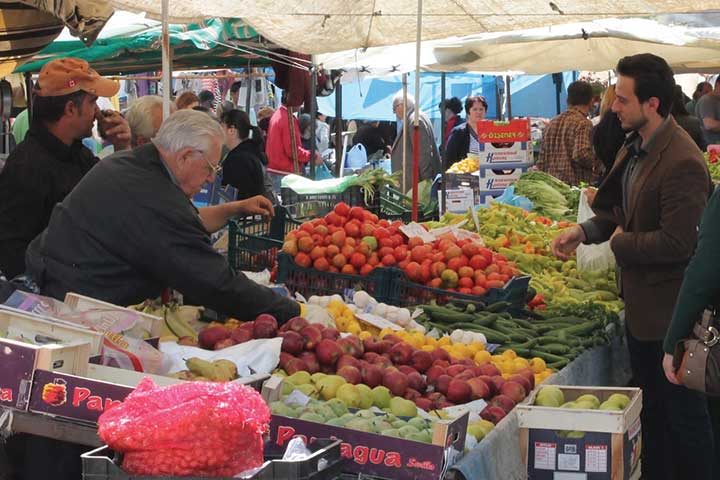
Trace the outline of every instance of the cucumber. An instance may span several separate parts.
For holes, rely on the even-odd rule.
[[[489,343],[504,344],[513,343],[509,337],[503,333],[491,328],[480,326],[476,326],[474,331],[482,333],[486,338]]]
[[[544,344],[540,346],[535,347],[537,350],[553,354],[562,355],[567,354],[571,352],[571,347],[560,343],[550,343],[548,344]]]
[[[557,336],[541,336],[536,339],[540,345],[553,344],[566,344],[569,346],[574,347],[580,345],[580,341],[574,337],[568,338],[561,338]]]
[[[421,307],[423,311],[429,315],[435,322],[442,323],[472,322],[475,318],[475,315],[458,311],[448,308],[430,305],[422,305]]]
[[[602,326],[602,320],[592,320],[581,324],[575,325],[561,329],[565,334],[570,335],[581,336],[589,334],[593,332]]]
[[[488,305],[485,307],[485,311],[493,313],[499,313],[505,310],[512,305],[510,302],[504,301],[501,301]]]

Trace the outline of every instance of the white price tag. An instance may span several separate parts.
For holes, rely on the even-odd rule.
[[[558,470],[563,470],[580,471],[580,455],[576,454],[558,454]]]
[[[415,237],[419,237],[426,243],[430,243],[434,241],[435,237],[426,230],[418,223],[413,222],[409,224],[401,226],[399,230],[409,238]]]
[[[298,390],[294,390],[285,398],[284,403],[287,405],[296,405],[305,406],[309,403],[311,399],[300,391]]]
[[[380,316],[369,313],[356,313],[355,316],[359,319],[371,325],[381,329],[385,328],[389,328],[395,330],[403,330],[403,328],[391,322]]]
[[[467,412],[471,414],[476,413],[478,414],[487,407],[487,403],[483,398],[460,405],[450,406],[443,409],[451,418],[455,418],[460,416]]]

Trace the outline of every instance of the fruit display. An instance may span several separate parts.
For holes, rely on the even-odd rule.
[[[302,267],[338,273],[368,275],[377,267],[396,267],[404,271],[410,281],[431,287],[454,291],[469,295],[484,295],[489,288],[501,288],[514,276],[520,274],[515,265],[504,257],[470,238],[458,239],[449,233],[432,242],[425,242],[419,237],[407,238],[399,229],[404,225],[398,221],[390,223],[359,207],[350,207],[341,201],[328,215],[302,224],[299,229],[288,232],[282,250],[293,257],[295,263]]]
[[[266,314],[261,314],[254,321],[244,322],[240,322],[235,319],[229,319],[226,323],[212,322],[202,329],[196,335],[198,341],[194,341],[189,337],[182,337],[176,342],[181,345],[196,346],[209,350],[219,350],[255,339],[273,338],[277,336],[278,330],[278,324],[276,319],[272,315]]]
[[[470,173],[477,172],[480,167],[480,162],[478,157],[474,156],[469,156],[453,164],[452,164],[446,173],[454,173],[458,174],[463,173]]]
[[[195,357],[184,360],[188,369],[168,375],[170,377],[190,381],[202,381],[225,382],[234,380],[238,378],[237,366],[232,361],[224,359],[209,361]]]
[[[707,163],[708,167],[711,177],[714,182],[720,182],[720,161],[719,163],[720,156],[717,150],[712,151],[704,152],[704,156]]]
[[[128,306],[128,308],[144,313],[156,316],[164,319],[163,331],[161,336],[167,339],[188,337],[197,341],[198,333],[194,326],[201,318],[203,307],[184,305],[179,305],[175,303],[168,304],[164,304],[154,300],[146,300],[145,302],[135,305]]]

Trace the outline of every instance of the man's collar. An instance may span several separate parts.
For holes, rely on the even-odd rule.
[[[81,140],[76,140],[73,144],[69,146],[63,142],[49,131],[43,123],[34,123],[29,129],[28,133],[43,145],[57,159],[63,161],[72,161],[74,157],[78,152],[78,149],[87,148],[83,145]]]
[[[655,145],[658,140],[657,140],[667,129],[672,122],[671,119],[671,115],[668,115],[658,127],[643,145],[643,140],[638,131],[633,131],[626,139],[625,144],[631,152],[641,158],[645,156]]]

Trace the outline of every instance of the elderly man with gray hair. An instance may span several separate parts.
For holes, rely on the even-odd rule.
[[[148,143],[154,138],[163,122],[163,102],[162,97],[154,95],[148,95],[139,98],[131,104],[129,108],[125,113],[125,118],[131,130],[131,143],[133,148]],[[176,110],[175,106],[171,104],[171,114]]]
[[[403,178],[402,183],[404,192],[412,188],[413,178],[413,132],[415,103],[413,95],[407,94],[407,112],[403,119],[403,95],[401,90],[394,96],[392,106],[398,122],[398,134],[392,146],[391,156],[392,172],[403,171]],[[440,171],[440,157],[431,122],[424,113],[419,112],[419,181],[432,180]],[[403,144],[403,130],[408,127],[406,142]],[[405,168],[403,169],[403,151],[406,151]]]
[[[223,227],[230,217],[237,215],[272,215],[272,204],[262,196],[198,210],[190,201],[206,182],[212,182],[220,169],[221,150],[225,136],[220,124],[208,120],[206,113],[190,110],[181,110],[171,115],[162,125],[152,142],[126,152],[119,152],[98,163],[63,201],[55,207],[46,230],[31,243],[26,258],[28,271],[41,287],[43,294],[61,299],[71,291],[121,305],[137,304],[147,298],[156,298],[166,286],[176,289],[195,302],[244,320],[251,320],[261,313],[273,314],[280,324],[300,314],[314,322],[331,324],[332,320],[323,309],[316,306],[303,306],[251,281],[240,272],[233,272],[225,258],[212,248],[209,234]]]

